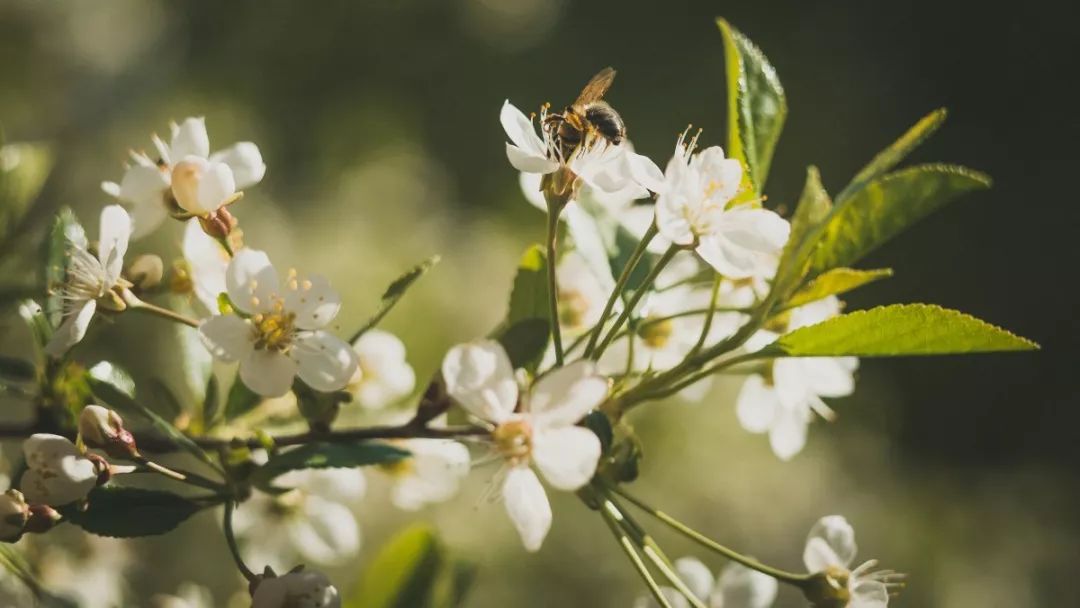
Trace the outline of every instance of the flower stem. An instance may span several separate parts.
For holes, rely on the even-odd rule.
[[[564,356],[558,306],[557,267],[557,256],[556,245],[559,217],[559,210],[555,209],[553,205],[549,205],[548,217],[546,251],[547,263],[548,296],[551,334],[555,349],[556,366],[563,366]]]
[[[692,355],[700,351],[707,339],[709,334],[718,304],[719,289],[722,279],[721,274],[715,274],[711,291],[710,303],[706,314],[700,336],[689,354]]]
[[[618,521],[608,510],[601,508],[600,512],[619,545],[643,580],[656,601],[663,608],[674,608],[664,595],[658,584],[646,567],[632,541],[620,527]]]
[[[149,460],[141,456],[135,460],[144,470],[162,475],[181,482],[211,490],[220,491],[224,489],[224,485],[202,476],[188,471],[173,469]]]
[[[673,585],[694,608],[707,608],[703,601],[694,594],[674,569],[670,561],[660,548],[636,521],[631,518],[614,500],[607,492],[601,492],[605,497],[600,508],[606,510],[620,523],[622,528],[632,537],[638,548],[671,585]]]
[[[130,310],[142,311],[162,317],[172,321],[184,324],[194,328],[198,328],[201,322],[176,312],[151,304],[140,299],[129,290],[125,289],[121,294],[124,301]]]
[[[235,501],[231,498],[225,501],[223,524],[223,528],[226,541],[233,559],[244,578],[250,583],[256,581],[258,577],[245,563],[240,553],[233,529],[232,519],[235,507]]]
[[[647,251],[648,245],[659,232],[654,221],[649,227],[625,264],[607,301],[601,315],[592,331],[584,354],[584,358],[589,358],[594,350],[601,335],[605,324],[613,309],[615,304],[621,296],[634,270]]]
[[[622,311],[599,346],[591,355],[592,360],[598,360],[608,346],[612,343],[620,328],[628,319],[659,274],[674,257],[681,247],[673,243],[652,268],[642,283],[634,292],[631,298]]]
[[[612,491],[681,534],[703,546],[747,567],[758,571],[781,581],[800,588],[804,587],[810,575],[792,573],[766,565],[718,543],[683,524],[669,515],[650,506],[616,486],[608,486]]]

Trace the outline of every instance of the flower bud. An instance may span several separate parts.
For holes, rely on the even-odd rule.
[[[253,584],[252,594],[253,598],[252,608],[288,608],[294,606],[303,606],[307,608],[340,608],[341,600],[338,591],[323,574],[317,571],[298,568],[279,577],[274,577],[270,571]]]
[[[30,517],[30,507],[26,502],[22,493],[15,489],[11,489],[0,496],[0,542],[14,543],[18,541],[24,533],[27,522]]]
[[[129,267],[127,273],[129,279],[134,285],[140,289],[149,289],[159,285],[164,275],[164,268],[162,260],[159,256],[151,254],[145,254],[136,257]]]
[[[237,225],[237,220],[224,206],[211,213],[206,216],[200,216],[198,219],[201,227],[206,234],[216,239],[223,239],[228,238]]]
[[[47,505],[34,504],[29,506],[29,512],[30,516],[25,527],[25,532],[30,533],[43,533],[50,530],[62,521],[63,517],[58,511]]]
[[[139,455],[133,435],[124,428],[122,419],[116,412],[98,405],[89,405],[83,408],[78,425],[80,437],[88,447],[104,450],[109,455],[118,458],[133,458]]]
[[[236,189],[234,176],[230,168],[222,162],[210,162],[198,156],[189,156],[174,165],[172,173],[172,193],[178,205],[185,211],[194,215],[201,216],[214,212],[235,194]]]

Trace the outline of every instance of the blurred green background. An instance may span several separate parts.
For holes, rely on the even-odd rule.
[[[872,155],[928,110],[947,105],[950,121],[913,159],[960,162],[993,175],[996,188],[952,205],[873,255],[865,267],[893,266],[898,276],[850,296],[853,309],[886,302],[927,301],[970,312],[1042,343],[1038,354],[864,361],[856,396],[837,402],[838,424],[814,424],[808,449],[791,464],[778,462],[763,439],[739,430],[732,408],[735,383],[721,384],[704,403],[656,405],[635,419],[648,451],[637,492],[720,540],[788,568],[798,568],[806,531],[822,514],[845,513],[857,529],[861,554],[913,575],[899,606],[1061,606],[1075,593],[1073,565],[1080,562],[1079,397],[1075,380],[1077,207],[1069,184],[1076,170],[1080,123],[1070,85],[1080,67],[1075,8],[1035,0],[999,8],[955,2],[641,2],[549,0],[477,0],[341,2],[99,0],[95,2],[0,0],[0,118],[9,141],[40,140],[55,145],[58,163],[37,212],[71,204],[92,230],[106,198],[97,184],[119,178],[128,147],[149,147],[148,134],[188,115],[206,115],[213,149],[241,139],[258,142],[270,170],[235,209],[250,245],[266,249],[279,264],[324,272],[344,294],[343,329],[367,317],[384,285],[403,269],[435,252],[444,258],[384,324],[403,338],[420,378],[428,377],[449,345],[486,333],[501,316],[517,253],[542,235],[543,217],[524,202],[504,153],[497,111],[506,97],[522,108],[568,101],[598,68],[613,64],[620,74],[608,98],[622,113],[638,150],[664,162],[676,134],[689,123],[703,127],[706,144],[723,141],[723,57],[713,17],[723,15],[763,47],[780,74],[792,109],[772,170],[769,204],[792,206],[808,163],[819,165],[827,188],[838,189]],[[598,518],[569,495],[556,498],[554,528],[540,555],[525,555],[499,507],[476,503],[491,469],[481,469],[453,503],[420,514],[438,524],[452,548],[480,566],[469,606],[628,606],[641,587]],[[130,544],[143,557],[125,573],[135,606],[190,579],[210,585],[222,601],[237,584],[212,518],[202,516],[180,533]],[[172,361],[165,332],[152,322],[124,322],[78,353],[89,362],[107,355],[145,379]],[[411,517],[391,512],[376,481],[359,507],[367,548],[356,565],[333,572],[345,588],[368,554]],[[4,353],[27,347],[18,317],[4,314],[0,331]],[[179,224],[136,246],[139,251],[177,252]],[[717,570],[721,563],[655,527],[669,555],[696,554]],[[5,264],[4,284],[31,278],[25,266]],[[798,594],[783,589],[778,606],[802,606]],[[41,234],[28,233],[21,243],[32,248]]]

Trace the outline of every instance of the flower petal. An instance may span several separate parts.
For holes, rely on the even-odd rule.
[[[257,144],[250,142],[239,142],[208,157],[211,163],[218,162],[226,164],[231,170],[234,177],[236,189],[241,190],[259,183],[265,175],[266,167]]]
[[[557,162],[550,160],[543,155],[529,152],[512,144],[506,143],[506,154],[509,161],[513,167],[522,172],[544,174],[550,173],[556,170],[559,166]]]
[[[742,427],[750,433],[763,433],[768,431],[777,415],[777,411],[781,407],[775,390],[767,384],[762,376],[755,374],[747,378],[742,387],[736,401],[736,415]]]
[[[296,362],[298,367],[297,372],[301,380],[316,390],[327,392],[339,390],[345,387],[357,368],[358,363],[355,351],[344,341],[324,331],[319,330],[302,334],[295,340],[290,355]]]
[[[842,515],[830,515],[822,518],[811,528],[804,553],[804,562],[809,572],[820,572],[831,566],[837,566],[847,568],[853,561],[857,552],[854,529]]]
[[[569,491],[576,490],[588,483],[595,473],[601,453],[601,445],[597,436],[591,431],[582,427],[571,426],[544,430],[534,430],[532,458],[547,481],[555,488]]]
[[[596,364],[590,361],[579,360],[545,374],[536,381],[529,394],[526,411],[535,418],[537,425],[549,427],[569,426],[575,424],[605,399],[608,393],[609,387],[607,379],[598,374]]]
[[[868,580],[856,580],[851,585],[851,600],[849,604],[849,608],[884,608],[888,605],[889,595],[887,586],[882,581]]]
[[[509,417],[516,409],[519,392],[512,365],[503,347],[493,339],[456,345],[447,352],[442,365],[442,371],[448,393],[473,415],[483,420],[497,424]]]
[[[295,323],[298,328],[305,329],[317,329],[325,326],[335,318],[341,308],[341,298],[337,291],[332,288],[329,282],[325,277],[318,275],[312,275],[305,277],[292,277],[288,279],[284,296],[284,303],[285,309],[295,314]]]
[[[173,130],[169,153],[171,158],[175,162],[188,156],[195,156],[205,159],[209,154],[209,142],[204,117],[188,117]]]
[[[348,560],[356,555],[360,549],[361,539],[360,529],[354,515],[345,505],[320,498],[321,497],[309,495],[305,497],[302,516],[290,521],[287,528],[297,550],[307,559],[324,564],[338,564]]]
[[[519,534],[526,550],[532,552],[539,550],[550,528],[552,520],[552,513],[546,494],[535,473],[526,466],[514,466],[507,471],[502,486],[502,494],[507,512]]]
[[[673,564],[674,570],[696,597],[703,600],[707,600],[714,587],[714,577],[708,567],[698,559],[693,557],[684,557],[675,560]]]
[[[253,313],[272,310],[274,299],[280,291],[278,275],[265,252],[251,249],[244,249],[236,253],[229,265],[226,274],[226,286],[232,304],[244,312]]]
[[[202,322],[199,328],[199,335],[207,349],[214,357],[228,362],[245,360],[254,348],[254,341],[253,328],[247,321],[236,316],[231,314],[214,316]]]
[[[643,155],[627,150],[624,161],[628,169],[630,176],[639,184],[650,191],[656,193],[662,192],[664,188],[664,173],[651,159]]]
[[[68,314],[64,321],[49,340],[45,350],[46,354],[55,358],[59,358],[73,346],[83,339],[96,310],[96,300],[87,300],[76,310]]]
[[[797,408],[779,407],[776,411],[776,416],[769,430],[769,436],[770,444],[776,456],[785,461],[790,460],[805,447],[808,426],[810,419],[810,411],[808,407]]]
[[[520,148],[522,152],[531,156],[545,157],[545,147],[542,139],[536,133],[533,121],[528,118],[516,107],[506,100],[500,111],[500,121],[507,135],[516,147]]]
[[[858,366],[858,359],[854,357],[815,357],[800,359],[805,371],[808,388],[818,396],[831,397],[841,397],[851,395],[855,387],[853,371]]]
[[[256,393],[265,397],[279,397],[285,395],[291,387],[296,374],[298,365],[293,359],[277,351],[261,350],[252,350],[240,363],[239,375],[244,384]]]
[[[714,606],[737,608],[766,608],[774,604],[778,591],[778,584],[776,579],[736,563],[731,563],[722,570],[712,600]]]
[[[541,211],[547,212],[547,204],[541,189],[542,176],[540,172],[526,172],[524,171],[519,174],[519,184],[525,197],[528,202]]]
[[[100,221],[100,227],[98,255],[106,269],[106,284],[109,288],[114,284],[121,274],[123,266],[123,259],[127,249],[132,230],[132,221],[126,210],[121,205],[108,205],[102,211]]]

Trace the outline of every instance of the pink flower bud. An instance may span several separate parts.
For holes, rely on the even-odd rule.
[[[133,435],[124,428],[122,419],[115,411],[96,405],[87,405],[82,411],[78,424],[80,436],[85,444],[89,447],[103,450],[111,456],[119,458],[131,458],[139,455]]]

